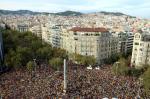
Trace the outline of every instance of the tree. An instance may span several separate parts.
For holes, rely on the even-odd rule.
[[[27,32],[21,33],[17,31],[9,30],[2,30],[4,41],[5,59],[5,65],[9,66],[10,67],[16,68],[24,66],[26,66],[27,63],[34,58],[36,58],[37,59],[39,63],[44,62],[48,63],[47,62],[48,60],[54,57],[57,58],[62,58],[60,59],[68,58],[67,53],[65,50],[58,48],[52,48],[51,45],[47,44],[46,42],[42,42],[42,40],[34,35],[30,32]]]
[[[39,59],[46,60],[46,61],[50,59],[52,56],[52,48],[45,46],[46,47],[39,48],[36,53]]]
[[[94,56],[83,56],[82,59],[82,63],[85,65],[94,65],[96,62],[96,58],[95,60]]]
[[[56,70],[60,70],[60,69],[63,64],[63,60],[60,58],[51,58],[53,59],[49,60],[49,63],[52,68]]]
[[[90,65],[94,65],[96,62],[96,60],[94,56],[86,56],[78,54],[73,54],[73,60],[80,64],[87,65],[85,66]]]
[[[27,70],[30,72],[32,72],[35,66],[34,67],[34,62],[33,61],[29,61],[26,66]]]
[[[127,75],[128,73],[128,67],[126,63],[126,60],[123,58],[121,58],[118,62],[114,63],[112,69],[114,74],[119,75]]]
[[[119,55],[117,54],[112,54],[109,58],[105,60],[106,65],[107,64],[111,64],[117,61],[118,61],[119,57]]]
[[[15,52],[16,51],[11,50],[7,53],[9,54],[6,54],[5,58],[5,62],[4,60],[6,66],[15,68],[16,69],[20,67],[21,65],[21,55],[20,54]]]
[[[26,47],[22,47],[18,46],[16,49],[16,53],[20,54],[21,56],[21,62],[22,66],[24,66],[28,63],[27,62],[33,59],[33,57],[31,53],[32,53],[32,50],[31,49]]]
[[[57,48],[53,48],[53,57],[58,57],[63,59],[67,59],[68,57],[67,52],[63,49]]]

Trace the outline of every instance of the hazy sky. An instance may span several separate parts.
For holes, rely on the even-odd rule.
[[[150,0],[0,0],[0,9],[13,10],[21,10],[19,9],[25,10],[40,11],[53,12],[57,12],[69,10],[78,11],[87,13],[88,12],[104,11],[119,12],[123,12],[123,13],[135,16],[147,18],[150,18]]]

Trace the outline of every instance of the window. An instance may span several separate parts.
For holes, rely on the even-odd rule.
[[[140,42],[140,46],[143,46],[145,44],[141,43]]]
[[[75,33],[74,31],[74,35],[77,35],[76,31]]]
[[[140,51],[143,51],[142,47],[141,49],[140,47]]]
[[[140,38],[140,36],[141,35],[137,34],[136,33],[135,38]]]
[[[78,38],[74,37],[74,40],[78,40]]]
[[[136,42],[135,45],[139,45],[140,44]]]

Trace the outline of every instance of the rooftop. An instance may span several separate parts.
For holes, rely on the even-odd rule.
[[[100,27],[102,28],[83,28],[79,27],[75,27],[69,30],[71,31],[78,32],[76,31],[81,32],[107,32],[109,31],[105,28]]]

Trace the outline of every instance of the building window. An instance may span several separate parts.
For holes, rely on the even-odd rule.
[[[140,46],[143,46],[143,43],[140,43]]]
[[[75,33],[74,31],[74,35],[77,35],[76,31]]]
[[[141,49],[140,47],[140,51],[143,51],[142,47]]]
[[[78,40],[79,39],[75,37],[74,40]]]
[[[140,44],[136,42],[135,45],[139,45]]]

